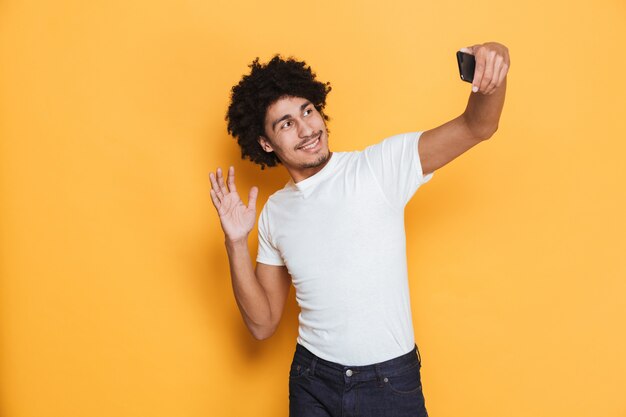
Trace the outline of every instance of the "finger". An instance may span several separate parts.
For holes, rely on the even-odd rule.
[[[509,69],[508,65],[505,63],[503,63],[503,64],[500,71],[499,80],[497,86],[498,87],[500,87],[504,81],[508,73],[508,69]]]
[[[476,53],[478,50],[479,44],[475,44],[475,45],[467,47],[464,47],[459,50],[460,52],[464,52],[474,56],[476,59]],[[475,82],[480,74],[479,73],[478,68],[475,67],[474,77],[472,83],[473,84],[472,89],[473,93],[478,91],[478,87],[474,85],[474,80]]]
[[[218,167],[217,170],[217,179],[219,187],[223,194],[227,194],[228,192],[228,190],[225,185],[223,175],[221,168]]]
[[[256,187],[252,187],[249,193],[248,208],[255,208],[256,210],[256,204],[258,193],[258,188]]]
[[[216,193],[212,188],[210,191],[210,193],[211,199],[214,206],[218,211],[218,213],[221,205],[221,203]]]
[[[486,93],[490,94],[494,92],[494,91],[497,86],[499,80],[500,72],[503,61],[502,55],[497,55],[494,60],[494,62],[491,79],[489,84],[486,88]]]
[[[212,188],[212,189],[221,200],[222,197],[222,191],[221,191],[216,179],[215,175],[211,172],[209,175]]]
[[[472,83],[472,91],[475,93],[479,91],[482,81],[485,69],[486,62],[484,54],[482,54],[479,50],[475,56],[476,63],[475,68],[474,77]]]
[[[231,193],[232,192],[236,192],[235,179],[235,171],[233,165],[229,167],[227,182],[228,180],[228,187]]]
[[[474,45],[462,48],[461,49],[461,50],[459,51],[468,53],[475,56],[478,51],[481,44],[474,44]]]
[[[483,76],[480,84],[479,91],[484,93],[488,92],[488,88],[494,75],[494,68],[495,58],[496,52],[492,50],[487,53],[485,57],[485,66]]]

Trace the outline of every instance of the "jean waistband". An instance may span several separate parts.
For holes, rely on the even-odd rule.
[[[404,370],[416,366],[421,366],[421,358],[416,344],[410,352],[389,360],[369,365],[351,366],[328,361],[315,355],[299,343],[297,343],[293,361],[300,364],[310,369],[311,374],[317,374],[322,373],[332,377],[348,377],[354,381],[362,381],[382,378],[384,376],[391,376]]]

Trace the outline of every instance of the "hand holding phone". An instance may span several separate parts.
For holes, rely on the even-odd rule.
[[[472,92],[487,95],[493,94],[505,81],[510,65],[510,60],[508,48],[500,43],[492,42],[462,48],[456,52],[459,69],[461,79],[472,84]]]

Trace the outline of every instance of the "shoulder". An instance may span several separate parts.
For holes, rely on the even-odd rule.
[[[363,151],[343,151],[339,152],[333,152],[334,166],[335,170],[354,160]]]
[[[418,148],[417,144],[423,132],[418,131],[416,132],[401,133],[386,137],[379,142],[366,147],[362,153],[365,159],[371,164],[377,165],[381,164],[394,163],[401,160],[411,160],[416,158]]]
[[[269,212],[274,211],[279,207],[283,206],[287,202],[295,195],[296,189],[292,181],[290,179],[284,186],[284,187],[273,192],[268,198],[263,206],[261,210],[261,214]]]
[[[423,132],[421,131],[416,131],[414,132],[409,132],[396,134],[384,138],[378,142],[369,146],[365,148],[365,151],[371,150],[375,150],[386,147],[401,147],[407,143],[416,142],[420,137]]]

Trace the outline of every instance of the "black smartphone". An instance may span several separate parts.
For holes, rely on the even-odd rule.
[[[472,83],[473,81],[475,69],[475,58],[473,55],[460,51],[456,52],[460,76],[462,80],[467,82]]]

